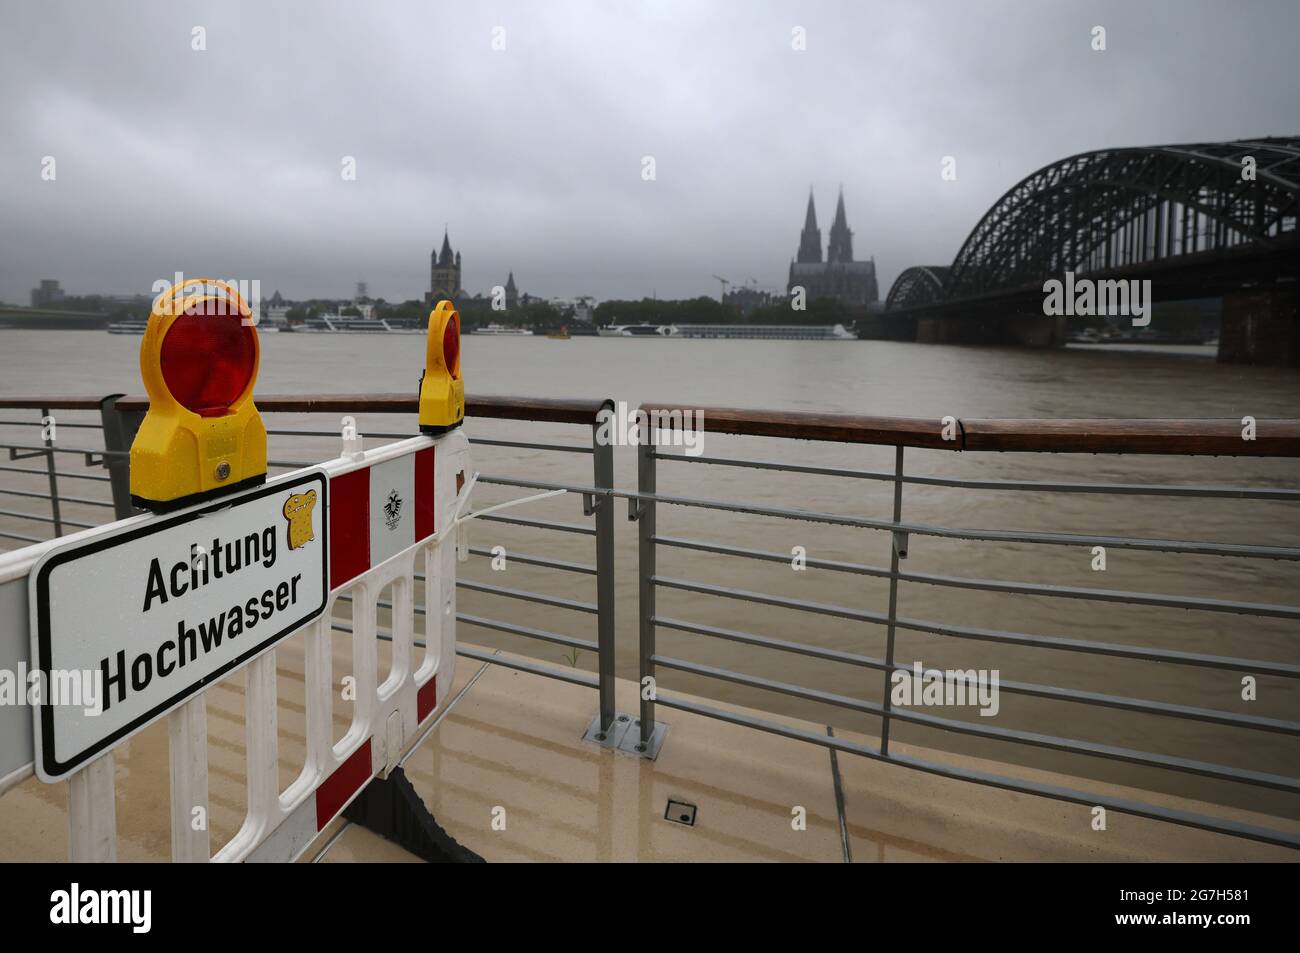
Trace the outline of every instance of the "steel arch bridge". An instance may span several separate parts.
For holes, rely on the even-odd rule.
[[[1050,164],[1017,183],[994,204],[967,237],[950,268],[915,266],[899,275],[886,298],[886,310],[919,307],[1030,287],[1070,270],[1078,274],[1115,272],[1197,256],[1197,261],[1298,248],[1297,216],[1300,212],[1300,136],[1215,143],[1121,148],[1081,153]]]
[[[948,266],[912,266],[903,271],[894,282],[887,296],[886,303],[887,311],[896,307],[911,307],[936,303],[944,299],[944,285],[950,269]]]

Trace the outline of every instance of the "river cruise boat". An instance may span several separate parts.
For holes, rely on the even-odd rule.
[[[493,323],[485,326],[473,329],[470,333],[477,335],[512,336],[533,336],[534,332],[532,330],[518,327],[511,327]]]

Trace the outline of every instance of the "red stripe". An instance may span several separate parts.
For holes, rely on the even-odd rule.
[[[415,452],[415,540],[419,541],[433,535],[435,531],[435,482],[434,447]]]
[[[316,792],[317,830],[322,830],[345,805],[349,800],[372,776],[371,738],[367,738],[365,742],[336,769],[320,786]]]
[[[437,707],[436,675],[419,688],[417,694],[417,722],[421,722]]]
[[[366,468],[331,478],[329,497],[330,541],[330,589],[336,589],[370,568],[369,535],[369,499],[370,469]]]

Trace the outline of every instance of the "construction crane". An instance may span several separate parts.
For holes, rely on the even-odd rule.
[[[724,278],[715,274],[712,277],[721,283],[721,291],[720,302],[725,299],[727,286],[732,283]]]

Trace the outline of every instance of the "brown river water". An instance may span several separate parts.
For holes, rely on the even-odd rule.
[[[568,397],[901,416],[1233,418],[1300,417],[1300,371],[1219,365],[1205,349],[1000,349],[898,343],[506,338],[469,336],[462,347],[469,394]],[[906,487],[903,519],[951,526],[1295,545],[1300,537],[1300,503]],[[903,584],[898,600],[900,616],[1027,633],[1300,663],[1300,623],[1289,620]],[[1090,547],[1000,544],[913,537],[904,568],[916,572],[1285,604],[1300,604],[1300,563],[1110,550],[1105,572],[1094,572]],[[932,668],[997,669],[1003,681],[1030,682],[1280,719],[1300,721],[1300,683],[1261,675],[1257,701],[1242,700],[1241,673],[1110,658],[899,631],[895,659]],[[995,719],[949,708],[934,714],[1268,772],[1296,775],[1300,744],[1291,736],[1003,692]],[[970,453],[908,450],[907,472],[960,477],[1300,487],[1300,460]],[[423,339],[412,335],[263,335],[259,393],[413,393],[423,362]],[[0,332],[0,393],[4,395],[140,393],[137,337],[90,332],[4,330]],[[893,492],[888,483],[663,461],[659,492],[889,519]],[[1300,817],[1295,795],[895,723],[897,739]],[[802,546],[810,557],[888,567],[891,540],[882,532],[678,507],[660,507],[658,532],[783,553]],[[818,602],[884,612],[889,588],[881,579],[682,550],[660,549],[659,574]],[[879,658],[884,654],[884,627],[674,590],[659,591],[661,614]],[[870,701],[880,701],[884,677],[877,671],[660,629],[658,653]],[[706,455],[890,471],[893,449],[708,434]],[[661,669],[659,686],[873,734],[874,717],[702,677]],[[476,446],[475,466],[484,474],[569,483],[590,481],[590,455]],[[635,679],[637,631],[636,527],[619,500],[617,524],[618,671]],[[594,640],[594,616],[462,590],[459,610]],[[471,544],[594,564],[593,540],[501,524],[475,523]],[[477,556],[462,567],[467,578],[594,602],[592,578],[512,562],[500,573]],[[462,625],[460,640],[529,654],[555,665],[595,669],[593,655]],[[590,432],[578,427],[470,419],[470,435],[590,446]],[[310,461],[338,455],[339,438],[272,438],[271,458]],[[583,523],[580,497],[569,495],[523,507],[519,515]],[[268,426],[338,430],[337,419],[269,414]],[[411,432],[414,420],[357,415],[362,428]],[[616,482],[635,488],[635,452],[616,449]],[[484,485],[474,495],[479,506],[528,491]],[[0,428],[6,442],[33,442],[33,428]],[[0,486],[40,490],[43,483],[4,473]],[[0,527],[38,534],[42,526],[0,516]],[[64,444],[96,446],[99,434],[80,430]],[[106,511],[69,506],[72,518],[103,519]],[[3,509],[39,508],[38,501],[6,498]],[[82,484],[64,493],[103,496],[104,487]],[[36,415],[4,410],[7,420]]]

